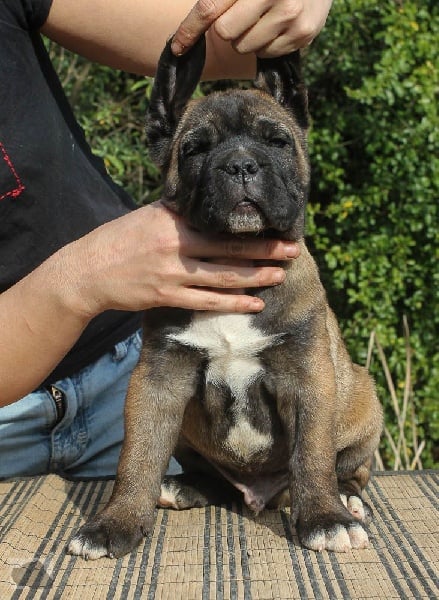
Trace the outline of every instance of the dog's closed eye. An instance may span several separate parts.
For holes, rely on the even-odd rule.
[[[263,118],[258,121],[256,128],[257,133],[260,135],[265,142],[274,147],[283,148],[287,146],[294,146],[294,140],[289,130],[277,122],[267,118]]]
[[[272,136],[267,140],[270,145],[276,147],[280,148],[284,148],[286,146],[291,145],[292,141],[291,138],[288,137],[283,134],[276,134]]]
[[[192,131],[191,134],[182,139],[180,146],[180,154],[182,158],[186,158],[207,152],[211,147],[212,141],[206,129],[203,128],[196,131]]]
[[[198,140],[189,140],[181,144],[180,149],[180,153],[182,157],[186,158],[197,155],[203,153],[208,150],[209,145],[207,141],[205,142]]]

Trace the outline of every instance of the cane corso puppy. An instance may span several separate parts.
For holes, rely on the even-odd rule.
[[[173,57],[168,43],[161,57],[151,98],[147,126],[151,154],[164,173],[164,203],[202,233],[275,237],[299,242],[301,255],[287,264],[284,284],[249,291],[264,299],[267,308],[258,314],[224,314],[169,308],[148,310],[144,319],[144,343],[141,357],[132,377],[126,401],[126,433],[113,494],[106,508],[82,527],[69,546],[70,553],[93,559],[103,556],[119,557],[132,550],[151,529],[156,505],[182,509],[241,498],[256,513],[267,507],[291,506],[291,520],[303,545],[311,549],[341,551],[368,546],[368,537],[364,527],[371,519],[371,510],[360,496],[369,478],[372,458],[382,430],[382,413],[372,381],[365,369],[351,362],[319,278],[318,269],[304,242],[304,221],[310,174],[307,152],[307,94],[300,77],[299,52],[275,59],[259,59],[253,88],[212,93],[205,98],[191,99],[205,63],[204,37],[184,57]],[[182,465],[182,475],[164,476],[172,453]]]

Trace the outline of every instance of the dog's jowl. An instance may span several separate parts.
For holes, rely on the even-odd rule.
[[[284,284],[251,291],[265,300],[266,310],[254,315],[232,315],[163,308],[147,311],[144,320],[144,343],[141,358],[133,374],[126,401],[126,433],[113,494],[106,508],[82,527],[70,543],[69,552],[89,558],[124,555],[151,531],[156,504],[179,509],[241,499],[255,512],[290,504],[292,522],[304,547],[340,551],[368,546],[366,529],[372,511],[361,499],[382,428],[382,414],[372,381],[364,368],[351,363],[319,277],[318,270],[304,243],[304,216],[309,184],[309,166],[307,152],[307,100],[299,69],[299,54],[258,61],[258,73],[252,90],[230,90],[191,101],[204,64],[205,44],[203,38],[184,57],[173,57],[168,43],[161,57],[150,103],[147,126],[150,149],[164,176],[164,203],[203,233],[275,237],[299,242],[301,255],[287,264]],[[172,453],[182,465],[182,475],[164,476]]]

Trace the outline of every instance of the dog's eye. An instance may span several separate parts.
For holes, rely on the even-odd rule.
[[[279,148],[283,148],[288,145],[289,145],[290,141],[286,136],[282,135],[275,135],[273,136],[272,136],[268,139],[268,143],[272,146]]]
[[[180,151],[181,155],[185,158],[193,156],[202,153],[207,150],[208,145],[206,141],[200,140],[187,140],[182,143],[180,147]]]

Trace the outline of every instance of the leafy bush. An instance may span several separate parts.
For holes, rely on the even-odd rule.
[[[434,445],[439,439],[438,295],[438,250],[439,126],[435,96],[438,92],[437,43],[439,31],[437,3],[423,1],[387,2],[357,0],[335,2],[327,27],[308,54],[306,69],[313,126],[310,137],[313,176],[308,229],[331,301],[339,317],[352,357],[364,364],[369,334],[373,329],[384,350],[398,393],[404,389],[406,359],[402,323],[405,314],[411,330],[410,343],[412,351],[411,377],[419,437],[427,442],[423,466],[432,466]],[[397,427],[381,366],[378,360],[371,364],[386,411],[388,429],[396,435]],[[383,449],[388,462],[390,453]],[[413,437],[410,427],[406,436]]]
[[[415,437],[425,441],[422,466],[433,466],[439,437],[438,301],[438,253],[437,212],[439,177],[439,126],[435,96],[438,90],[436,53],[439,30],[437,0],[387,0],[336,0],[325,29],[306,54],[304,70],[309,89],[313,125],[310,134],[310,150],[313,169],[313,180],[308,213],[308,241],[318,261],[330,300],[339,318],[352,358],[365,364],[370,333],[374,330],[396,389],[390,393],[381,360],[372,360],[371,365],[385,409],[387,430],[396,439],[404,429],[407,460],[414,459]],[[51,45],[51,53],[76,113],[95,152],[102,156],[111,174],[131,192],[140,204],[159,197],[160,187],[158,172],[148,159],[144,146],[143,123],[151,81],[93,65]],[[406,424],[395,418],[394,405],[396,395],[408,395],[413,411],[408,411]],[[381,452],[385,466],[392,466],[392,443],[384,437]],[[410,376],[407,380],[407,341],[403,329],[403,317],[410,324]]]

